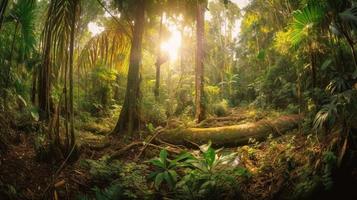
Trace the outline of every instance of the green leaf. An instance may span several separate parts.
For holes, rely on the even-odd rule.
[[[165,166],[166,166],[166,162],[168,154],[167,150],[165,149],[164,149],[160,151],[160,155],[159,156],[161,161],[164,165]]]
[[[313,29],[314,31],[315,26],[320,23],[323,19],[325,12],[324,8],[320,6],[317,4],[312,4],[305,6],[303,9],[295,11],[293,14],[293,21],[289,26],[290,31],[291,29],[291,34],[289,35],[289,39],[293,45],[293,46],[297,46],[309,38],[311,38],[311,33]]]
[[[155,172],[151,172],[147,178],[149,180],[153,180],[157,175],[158,174],[161,172],[156,171]]]
[[[326,59],[328,60],[325,60],[321,67],[321,70],[325,71],[330,65],[331,65],[332,61],[331,59]]]
[[[188,152],[184,152],[180,154],[172,161],[174,161],[178,162],[186,159],[190,159],[194,157],[189,153]]]
[[[155,178],[154,185],[155,183],[155,187],[158,191],[160,187],[162,182],[164,179],[164,173],[158,173]]]
[[[174,182],[176,183],[177,181],[178,176],[175,170],[168,170],[168,172]]]
[[[166,171],[162,174],[164,174],[163,177],[164,179],[167,183],[170,189],[172,189],[174,187],[175,183],[172,177],[169,173],[170,172]]]
[[[157,167],[162,168],[164,169],[165,167],[165,165],[161,160],[157,159],[154,159],[147,161]]]
[[[39,113],[37,109],[33,108],[30,110],[31,117],[34,119],[32,120],[39,121]]]
[[[20,95],[18,95],[18,98],[25,107],[27,107],[27,103],[25,99]]]
[[[210,147],[209,147],[207,151],[203,153],[203,156],[208,166],[211,167],[213,164],[214,163],[216,154],[214,149]]]

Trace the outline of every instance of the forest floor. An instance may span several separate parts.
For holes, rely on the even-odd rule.
[[[106,187],[108,182],[96,179],[93,174],[93,169],[84,166],[82,161],[89,160],[97,161],[106,156],[112,155],[121,150],[126,150],[117,158],[124,163],[121,168],[128,168],[128,165],[148,165],[143,163],[159,154],[159,149],[152,145],[143,150],[141,145],[126,148],[131,144],[146,140],[143,133],[135,138],[127,138],[107,137],[104,132],[110,130],[111,122],[103,125],[92,123],[89,128],[87,123],[78,134],[78,142],[81,151],[80,158],[74,162],[67,162],[65,167],[57,173],[62,162],[53,164],[38,161],[34,147],[34,134],[20,133],[16,143],[10,144],[5,154],[1,156],[0,165],[0,195],[1,199],[51,199],[74,199],[80,193],[91,193],[95,187]],[[277,139],[267,138],[267,141],[261,143],[252,141],[249,145],[233,148],[226,148],[227,151],[236,152],[241,155],[239,165],[247,169],[251,175],[249,179],[240,181],[240,193],[242,199],[289,199],[293,193],[298,199],[320,197],[320,193],[324,191],[324,185],[327,180],[320,180],[315,183],[314,178],[324,175],[324,153],[327,148],[326,144],[333,143],[337,133],[330,136],[323,141],[314,140],[312,134],[300,134],[295,130]],[[230,115],[223,118],[212,118],[198,125],[200,127],[207,127],[209,122],[214,126],[224,126],[255,121],[265,118],[273,118],[281,115],[282,113],[251,110],[242,110],[241,108],[232,110]],[[357,185],[357,168],[353,168],[349,174],[348,187],[343,186],[330,191],[339,192],[343,188],[344,194],[338,194],[345,199],[357,199],[356,195],[348,189]],[[150,188],[150,183],[138,182],[138,186],[127,188],[137,195],[144,195],[140,188]],[[158,147],[185,150],[196,152],[195,148],[191,149],[163,144],[154,144]],[[168,126],[195,126],[197,125],[172,120]],[[334,193],[328,192],[323,196],[327,199],[332,199]],[[150,167],[144,166],[145,170],[142,171],[144,180]],[[121,181],[125,182],[133,181],[129,176]],[[152,189],[148,189],[150,194],[156,193]]]

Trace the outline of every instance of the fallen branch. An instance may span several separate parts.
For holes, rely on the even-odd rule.
[[[155,134],[147,141],[139,153],[135,158],[135,160],[139,160],[138,159],[142,154],[150,143],[151,143],[153,139],[157,137],[164,129],[160,129],[158,130],[157,130]]]
[[[161,149],[165,149],[169,152],[176,154],[178,154],[182,151],[181,150],[177,150],[171,147],[172,148],[167,148],[156,145],[150,143],[140,142],[134,142],[130,144],[119,150],[110,156],[109,160],[112,160],[120,158],[124,153],[133,148],[137,146],[144,145],[145,145],[156,148]]]

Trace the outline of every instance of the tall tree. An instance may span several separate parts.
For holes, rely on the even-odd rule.
[[[130,133],[139,128],[140,118],[139,112],[140,98],[140,72],[142,56],[142,39],[144,30],[145,12],[146,0],[136,0],[134,6],[134,19],[133,36],[130,54],[130,59],[128,75],[127,85],[125,98],[123,106],[120,114],[119,119],[112,133],[118,133],[124,131],[126,131]]]
[[[162,65],[164,61],[162,53],[159,45],[157,48],[157,57],[155,65],[156,67],[156,78],[154,92],[155,97],[158,102],[159,97],[160,81],[160,71],[161,65]],[[164,13],[162,12],[160,19],[159,36],[159,44],[161,44],[162,40],[163,17]]]
[[[197,19],[196,28],[197,45],[196,52],[196,58],[195,81],[195,93],[196,91],[195,104],[196,108],[195,109],[195,117],[197,121],[197,122],[201,122],[206,116],[205,104],[204,99],[204,14],[205,16],[206,3],[202,1],[197,1],[197,6],[196,21]]]
[[[77,9],[79,2],[79,0],[72,0],[73,6],[71,6],[71,11],[72,17],[71,15],[70,30],[70,34],[69,55],[69,81],[70,87],[69,96],[70,96],[69,100],[70,124],[71,145],[69,146],[73,146],[75,145],[74,124],[74,111],[73,90],[74,85],[73,80],[73,75],[74,55],[74,49],[75,31],[76,27]]]
[[[63,153],[69,153],[70,148],[75,146],[74,125],[73,87],[73,76],[74,54],[75,36],[79,6],[79,0],[51,0],[49,6],[45,27],[43,31],[43,59],[38,78],[38,95],[40,114],[40,119],[48,122],[50,134],[54,134],[55,138],[59,138],[59,115],[64,112],[65,120],[65,141],[64,148],[61,149]],[[51,86],[56,83],[59,87],[63,83],[63,93],[61,93],[59,99],[53,98],[51,96]],[[64,99],[64,106],[65,110],[62,112],[58,111],[62,106],[62,95]],[[69,82],[69,94],[67,91],[67,86]],[[57,129],[53,128],[54,124],[57,124]],[[57,118],[58,122],[55,122]],[[57,143],[59,144],[59,139]]]

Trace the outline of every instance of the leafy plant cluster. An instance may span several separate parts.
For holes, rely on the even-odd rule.
[[[85,194],[80,194],[77,199],[86,200],[103,200],[126,199],[139,199],[148,198],[152,197],[152,191],[147,187],[146,180],[147,166],[131,162],[127,163],[122,162],[117,160],[109,160],[109,157],[105,156],[98,160],[85,160],[82,162],[82,166],[88,169],[90,174],[91,174],[96,186],[92,187],[91,192],[86,191]]]
[[[245,168],[237,166],[237,155],[234,153],[228,154],[218,153],[223,149],[215,150],[209,145],[201,146],[201,154],[196,156],[186,152],[179,155],[173,159],[168,159],[168,153],[166,150],[162,150],[159,157],[148,161],[155,167],[155,171],[150,174],[149,178],[152,180],[156,190],[165,195],[173,197],[177,199],[207,199],[230,198],[239,196],[239,179],[243,180],[250,177],[250,173]]]

